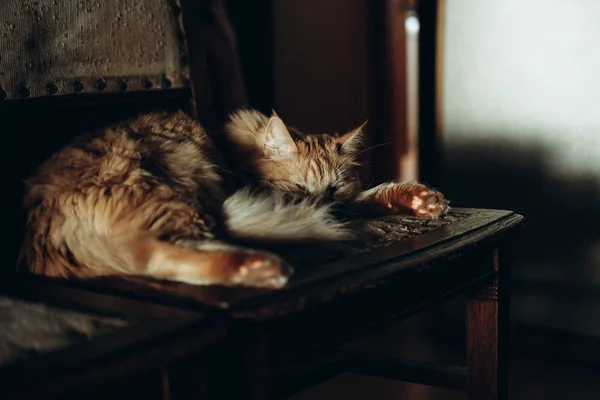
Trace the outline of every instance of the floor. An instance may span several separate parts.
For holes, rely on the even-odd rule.
[[[600,368],[587,366],[573,362],[544,360],[539,357],[521,356],[513,356],[510,365],[510,400],[593,400],[600,399]],[[290,399],[297,400],[328,400],[333,399],[356,400],[360,399],[379,400],[398,399],[421,400],[467,400],[466,393],[414,384],[348,374],[341,374],[326,382],[297,394]],[[432,334],[431,326],[423,322],[423,317],[416,317],[359,342],[351,344],[349,348],[365,350],[412,359],[427,361],[436,361],[453,364],[464,364],[464,354],[462,346],[450,341],[439,340],[439,335]]]

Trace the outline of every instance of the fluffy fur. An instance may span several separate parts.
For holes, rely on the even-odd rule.
[[[342,135],[330,134],[309,135],[287,127],[275,113],[270,118],[251,109],[233,114],[224,129],[224,140],[218,149],[199,124],[183,113],[146,115],[77,139],[45,162],[28,182],[25,203],[29,213],[21,256],[22,263],[33,273],[62,277],[88,277],[112,274],[138,274],[198,284],[240,285],[275,288],[284,286],[293,270],[277,255],[232,245],[236,239],[267,242],[315,240],[320,241],[343,240],[351,235],[344,224],[332,215],[332,203],[343,203],[360,211],[375,213],[413,213],[425,217],[436,218],[447,210],[447,202],[441,194],[418,183],[388,184],[361,193],[355,157],[362,140],[362,127]],[[230,158],[229,167],[221,161]],[[227,181],[232,174],[234,185]]]
[[[249,240],[267,242],[273,241],[282,242],[304,241],[308,240],[321,241],[343,240],[351,237],[351,232],[346,228],[344,223],[336,219],[331,212],[331,205],[324,205],[310,198],[291,204],[281,194],[274,192],[267,195],[252,195],[249,190],[245,189],[237,192],[224,202],[225,218],[228,230],[234,237]]]

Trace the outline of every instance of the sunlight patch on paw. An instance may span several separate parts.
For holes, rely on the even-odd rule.
[[[414,209],[418,209],[423,204],[423,200],[419,197],[418,196],[414,196],[412,200],[411,207]]]
[[[258,259],[249,263],[248,266],[251,269],[257,269],[261,268],[268,267],[271,263],[269,259]]]
[[[275,289],[280,289],[284,287],[287,283],[289,278],[281,276],[277,276],[279,277],[275,277],[271,278],[264,282],[264,287]]]
[[[279,287],[282,287],[286,285],[288,281],[288,278],[283,276],[281,276],[276,279],[278,288]]]

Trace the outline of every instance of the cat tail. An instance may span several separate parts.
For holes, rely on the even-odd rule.
[[[224,207],[227,227],[230,234],[237,239],[267,243],[278,243],[316,241],[338,241],[350,239],[352,235],[350,230],[345,223],[335,218],[331,204],[323,205],[314,200],[307,199],[292,203],[286,200],[282,194],[253,194],[249,189],[241,189],[225,200]]]

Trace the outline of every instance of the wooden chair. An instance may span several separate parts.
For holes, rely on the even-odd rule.
[[[354,221],[367,236],[362,242],[319,248],[274,248],[298,267],[289,286],[280,291],[202,287],[133,277],[101,279],[90,282],[53,282],[54,288],[78,288],[77,296],[87,292],[111,294],[226,318],[230,326],[227,338],[210,350],[216,355],[209,367],[212,397],[253,399],[282,398],[342,370],[467,390],[473,400],[502,399],[507,397],[508,292],[510,275],[510,242],[523,218],[509,211],[456,209],[446,218],[438,221],[426,221],[406,216]],[[246,104],[227,27],[217,1],[109,1],[100,6],[93,0],[52,5],[40,2],[10,0],[0,3],[0,53],[0,93],[3,97],[0,114],[3,128],[18,143],[10,154],[14,180],[7,186],[12,199],[10,209],[17,209],[21,191],[19,181],[45,156],[75,134],[150,109],[186,108],[210,128],[218,127],[227,111]],[[446,368],[341,350],[339,345],[400,320],[459,294],[467,294],[467,366]],[[114,32],[115,36],[64,35],[64,26],[74,22],[95,32]],[[6,281],[15,285],[22,279],[9,276]],[[21,236],[15,234],[12,243],[17,249]],[[160,27],[161,36],[147,27]],[[11,231],[19,232],[17,218]]]
[[[507,399],[509,312],[509,292],[511,243],[524,217],[509,211],[474,209],[455,209],[444,219],[433,222],[411,217],[390,217],[374,220],[358,220],[353,222],[367,234],[364,241],[335,247],[287,248],[277,250],[294,264],[297,272],[287,287],[279,291],[196,286],[137,277],[105,278],[78,284],[89,290],[109,291],[170,306],[217,312],[228,317],[231,323],[228,337],[218,349],[221,362],[211,365],[217,387],[216,398],[236,398],[253,399],[284,398],[340,372],[350,372],[468,391],[472,400]],[[466,312],[467,366],[441,366],[362,353],[344,351],[341,345],[402,320],[461,294],[467,294]]]
[[[8,255],[0,272],[2,292],[16,302],[34,300],[53,307],[58,304],[70,310],[82,308],[92,316],[107,313],[137,321],[109,335],[93,338],[88,342],[27,359],[27,365],[2,365],[0,372],[0,398],[94,397],[99,398],[126,397],[122,390],[151,398],[197,398],[205,388],[205,351],[227,330],[200,313],[191,313],[154,304],[146,304],[54,285],[43,281],[17,278],[14,273],[24,225],[21,204],[24,180],[41,161],[78,134],[148,111],[181,109],[197,117],[208,129],[218,126],[230,110],[245,106],[245,97],[237,67],[231,35],[219,1],[171,0],[47,1],[8,0],[0,2],[0,131],[4,140],[6,170],[3,194],[7,237],[3,238],[3,247]]]
[[[0,319],[2,333],[0,351],[0,397],[4,399],[108,399],[125,399],[134,396],[148,399],[189,398],[206,398],[208,391],[208,367],[211,348],[226,335],[226,323],[199,314],[178,309],[55,285],[45,278],[3,282],[0,288]]]

